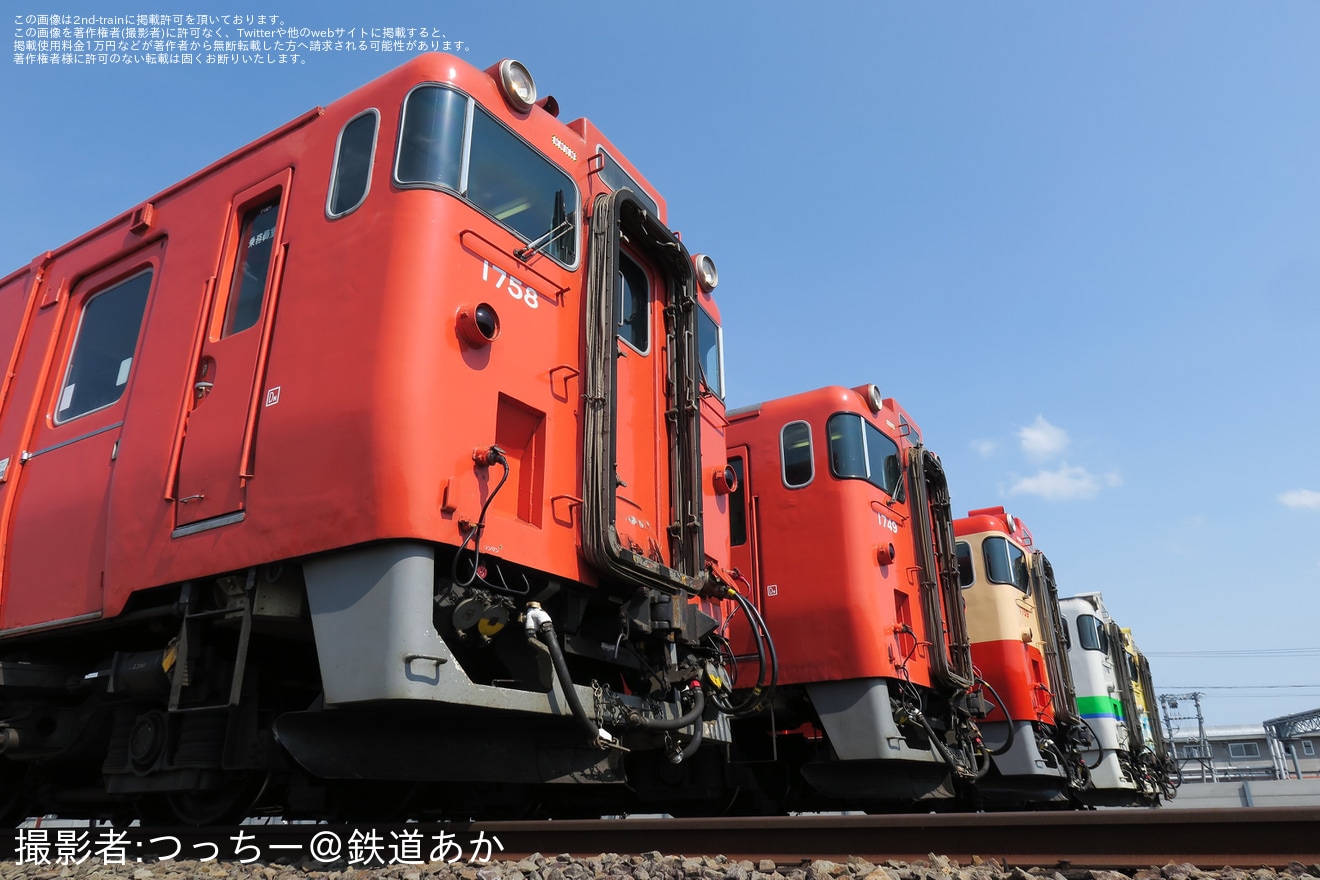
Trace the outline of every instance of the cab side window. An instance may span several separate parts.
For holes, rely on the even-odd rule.
[[[955,543],[960,588],[967,588],[974,583],[975,575],[970,544],[964,541],[959,541]]]

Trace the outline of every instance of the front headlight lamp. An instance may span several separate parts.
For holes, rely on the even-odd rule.
[[[708,293],[714,290],[718,283],[718,271],[712,258],[705,254],[697,254],[694,258],[694,267],[697,280],[702,290]]]
[[[499,63],[499,79],[504,96],[511,106],[520,112],[527,112],[536,103],[537,97],[536,87],[532,76],[523,64],[513,59],[505,59]]]

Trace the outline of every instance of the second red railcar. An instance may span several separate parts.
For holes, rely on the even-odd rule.
[[[729,413],[729,460],[741,484],[731,497],[732,559],[771,632],[777,661],[777,690],[765,711],[736,723],[737,741],[764,797],[782,808],[891,808],[897,803],[959,799],[988,759],[980,749],[975,719],[978,709],[957,578],[947,486],[939,460],[922,445],[918,427],[893,399],[884,399],[874,385],[854,389],[831,387],[771,401]],[[763,665],[752,657],[747,627],[734,618],[741,665],[739,683],[746,692]]]

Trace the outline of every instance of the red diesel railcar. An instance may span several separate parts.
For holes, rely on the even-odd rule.
[[[993,757],[993,769],[978,782],[978,794],[990,805],[1021,806],[1055,801],[1070,802],[1089,783],[1081,752],[1088,735],[1076,707],[1053,568],[1044,554],[1034,548],[1030,530],[1002,507],[973,510],[953,523],[973,662],[990,695],[992,709],[980,727]]]
[[[871,384],[854,389],[832,387],[767,402],[729,413],[729,460],[740,484],[731,497],[732,559],[773,636],[778,686],[765,711],[735,723],[736,742],[760,793],[780,808],[892,808],[899,803],[961,799],[989,759],[980,748],[975,718],[979,711],[958,584],[947,485],[940,461],[921,444],[920,432],[905,411]],[[749,626],[734,617],[734,648],[741,656],[740,689],[750,695],[764,663],[752,660]]]
[[[685,781],[681,770],[655,771],[730,733],[703,693],[723,678],[711,639],[727,587],[710,573],[726,563],[720,524],[703,545],[703,515],[725,516],[721,340],[711,260],[690,254],[665,224],[665,201],[587,119],[563,123],[517,61],[479,70],[453,57],[428,54],[248,145],[0,281],[0,352],[9,352],[0,405],[0,806],[9,819],[34,811],[209,822],[265,806],[292,815],[337,815],[385,804],[398,813],[495,814],[537,802],[569,810],[619,804],[622,791]]]

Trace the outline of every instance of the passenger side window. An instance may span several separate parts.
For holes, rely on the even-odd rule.
[[[69,364],[59,396],[54,421],[59,424],[111,405],[121,398],[127,385],[153,275],[150,269],[90,296],[83,308]]]
[[[781,430],[781,441],[782,473],[785,486],[789,488],[797,488],[809,484],[814,476],[814,469],[810,427],[808,423],[800,421],[788,424]]]
[[[333,219],[351,212],[361,205],[368,192],[380,115],[373,109],[358,116],[346,124],[339,137],[329,191],[327,213]]]

